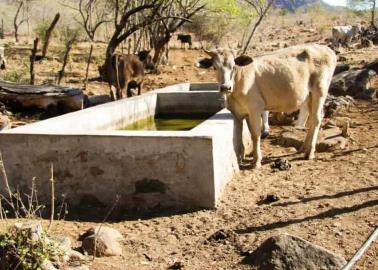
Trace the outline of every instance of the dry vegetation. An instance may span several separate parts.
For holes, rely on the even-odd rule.
[[[144,215],[124,215],[108,222],[125,236],[123,257],[109,258],[98,258],[90,263],[90,269],[165,269],[177,262],[181,262],[183,269],[251,269],[249,265],[243,264],[243,253],[256,248],[264,239],[279,232],[286,232],[294,234],[350,258],[378,223],[378,106],[376,102],[358,101],[356,105],[342,115],[351,118],[351,141],[346,149],[332,153],[321,153],[315,161],[304,161],[290,148],[284,148],[274,144],[276,137],[285,127],[273,127],[273,135],[262,143],[266,158],[261,171],[242,170],[225,189],[218,209],[174,214],[161,212]],[[298,11],[295,15],[273,11],[262,24],[252,42],[249,54],[256,56],[289,45],[312,42],[322,42],[330,36],[331,25],[368,21],[367,16],[347,11],[327,11],[314,9],[308,12]],[[144,91],[186,81],[215,81],[213,70],[200,70],[194,67],[194,62],[205,54],[198,48],[207,43],[195,37],[195,50],[182,50],[175,37],[171,40],[169,65],[162,66],[160,75],[147,74]],[[20,43],[15,44],[10,33],[0,43],[6,47],[6,53],[9,64],[7,71],[0,71],[0,78],[20,82],[27,82],[29,78],[28,69],[32,39],[27,36],[24,28]],[[92,208],[76,215],[74,208],[67,221],[56,221],[51,233],[68,235],[75,241],[80,233],[101,219]],[[79,42],[73,48],[62,85],[82,88],[89,46],[89,42]],[[36,64],[36,84],[56,83],[57,71],[61,68],[62,45],[57,36],[52,43],[48,59]],[[360,65],[362,60],[368,62],[378,58],[377,47],[363,49],[341,49],[341,53],[351,65]],[[106,43],[96,41],[89,77],[98,77],[97,67],[104,62]],[[378,269],[378,246],[376,242],[370,248],[356,269]],[[282,156],[288,158],[292,165],[291,170],[284,172],[272,172],[269,161]],[[231,33],[227,33],[218,43],[236,46],[244,33],[234,25]],[[89,82],[87,95],[109,94],[107,82]],[[221,229],[234,231],[235,236],[220,242],[205,241],[209,236]],[[281,199],[272,205],[257,204],[261,198],[268,194],[275,194]],[[35,121],[39,117],[15,114],[12,121]],[[1,228],[5,228],[15,220],[1,220]],[[99,40],[106,40],[106,29],[102,29]],[[117,50],[128,51],[125,43]],[[296,24],[300,19],[306,26]],[[194,30],[189,27],[185,30]]]

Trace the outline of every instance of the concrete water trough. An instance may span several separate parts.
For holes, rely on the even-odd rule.
[[[50,168],[52,163],[54,168],[55,187],[56,199],[63,193],[68,202],[73,205],[81,204],[88,200],[104,205],[111,205],[119,194],[119,204],[125,208],[136,209],[160,206],[165,207],[195,207],[212,208],[216,207],[225,185],[239,169],[237,159],[238,144],[235,139],[235,131],[233,117],[229,111],[223,108],[224,101],[217,89],[217,85],[212,83],[195,84],[183,83],[156,90],[136,97],[108,103],[24,126],[0,132],[0,149],[11,188],[29,192],[33,177],[37,177],[36,184],[40,201],[48,202],[50,195]],[[184,131],[127,131],[118,129],[137,121],[156,115],[157,114],[214,114],[209,118],[190,130]],[[250,146],[248,131],[243,134],[244,144]]]

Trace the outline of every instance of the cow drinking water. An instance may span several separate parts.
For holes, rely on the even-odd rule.
[[[265,111],[280,112],[293,112],[305,106],[309,116],[309,127],[302,148],[307,159],[313,159],[322,116],[322,108],[325,101],[336,64],[336,54],[326,46],[311,44],[282,49],[265,56],[258,57],[253,59],[247,56],[241,56],[237,57],[235,51],[228,49],[221,49],[205,51],[211,58],[213,65],[216,69],[217,80],[220,85],[220,91],[224,94],[226,101],[226,107],[235,115],[235,128],[242,129],[242,120],[246,119],[252,136],[253,146],[253,159],[254,167],[260,167],[262,158],[260,146],[262,127],[261,117]],[[241,144],[241,138],[237,139]]]

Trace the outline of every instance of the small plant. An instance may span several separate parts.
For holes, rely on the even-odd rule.
[[[37,239],[30,239],[29,230],[24,230],[13,227],[4,234],[0,234],[0,270],[16,269],[25,270],[30,270],[41,269],[43,263],[51,257],[59,255],[55,250],[58,250],[52,241],[48,241],[47,237],[43,234]]]
[[[12,69],[3,74],[2,79],[6,81],[17,83],[29,83],[29,79],[27,74],[27,70],[23,69],[20,70]]]

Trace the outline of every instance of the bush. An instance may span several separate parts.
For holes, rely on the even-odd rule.
[[[30,239],[29,232],[28,230],[20,230],[15,227],[13,227],[4,234],[0,234],[0,270],[16,269],[25,270],[30,270],[41,269],[43,263],[51,257],[55,255],[57,249],[51,241],[50,241],[43,235],[38,239]]]
[[[8,71],[4,73],[4,74],[2,77],[3,80],[16,83],[29,83],[30,81],[30,79],[26,69],[16,70],[17,69],[12,69]]]

